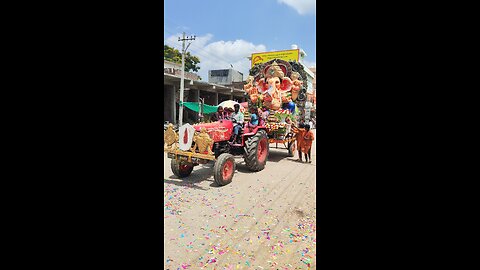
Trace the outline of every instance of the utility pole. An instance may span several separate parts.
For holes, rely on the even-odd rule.
[[[202,122],[204,117],[204,113],[203,109],[204,103],[204,98],[200,98],[199,96],[199,122]]]
[[[182,70],[181,75],[180,90],[180,94],[179,115],[179,127],[183,125],[183,103],[184,91],[185,61],[185,55],[186,51],[190,45],[191,41],[185,48],[185,41],[195,40],[196,36],[191,37],[193,36],[187,37],[185,36],[185,32],[183,32],[183,36],[182,38],[178,37],[178,41],[182,41]]]

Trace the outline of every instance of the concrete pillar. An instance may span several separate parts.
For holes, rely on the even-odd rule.
[[[197,97],[197,101],[201,101],[199,100],[200,98],[200,90],[198,89],[195,91],[197,92],[196,97]],[[199,120],[200,122],[200,118],[197,113],[197,119],[196,117],[198,123]]]
[[[170,86],[165,84],[163,86],[163,92],[164,102],[163,107],[164,105],[163,120],[166,121],[170,121],[171,117],[170,112],[170,106],[169,108],[170,102],[169,103],[170,97]]]
[[[172,87],[173,94],[172,92],[172,102],[171,100],[172,104],[173,114],[172,113],[173,117],[173,123],[176,124],[177,124],[177,118],[176,114],[177,108],[175,100],[176,102],[176,88],[174,84]]]

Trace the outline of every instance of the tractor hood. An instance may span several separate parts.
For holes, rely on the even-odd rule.
[[[232,134],[233,130],[233,122],[229,120],[222,120],[210,123],[205,123],[197,124],[193,125],[195,131],[200,132],[202,128],[205,128],[210,137],[216,142],[229,140]]]

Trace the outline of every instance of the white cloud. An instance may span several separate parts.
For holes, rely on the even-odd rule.
[[[225,41],[221,40],[221,41],[210,42],[213,37],[212,33],[207,35],[197,37],[192,43],[188,49],[190,53],[200,58],[200,69],[198,73],[202,78],[203,81],[208,81],[208,70],[219,69],[224,69],[231,68],[230,63],[236,71],[237,70],[243,74],[244,81],[248,75],[250,64],[250,60],[246,59],[254,52],[262,52],[267,51],[265,45],[261,44],[254,44],[245,40]],[[178,42],[178,38],[181,34],[177,34],[169,37],[165,40],[166,44],[175,48],[181,50],[181,42]]]
[[[316,16],[316,0],[277,0],[278,3],[282,3],[287,5],[293,8],[301,15],[310,14],[315,14]]]
[[[245,40],[225,41],[224,40],[212,42],[213,36],[212,34],[207,34],[203,36],[197,36],[188,49],[191,54],[200,58],[200,69],[198,73],[202,78],[203,81],[208,81],[208,70],[221,69],[226,69],[231,68],[230,63],[236,71],[237,70],[243,74],[243,79],[245,80],[249,74],[250,62],[246,57],[250,57],[252,53],[257,52],[276,51],[276,49],[267,49],[265,45],[261,44],[254,44]],[[181,50],[182,43],[178,41],[178,37],[180,37],[181,33],[180,32],[165,39],[165,44],[174,47],[179,50]],[[316,67],[316,61],[309,61],[307,56],[303,61],[307,67]]]
[[[313,61],[304,60],[303,63],[308,67],[316,67],[316,63],[317,62]]]

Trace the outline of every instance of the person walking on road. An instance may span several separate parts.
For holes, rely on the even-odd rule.
[[[303,145],[304,136],[306,131],[304,128],[304,125],[301,121],[298,128],[294,125],[292,123],[292,130],[296,135],[295,134],[295,139],[297,144],[297,148],[299,159],[298,157],[297,161],[303,162],[301,148]]]
[[[310,163],[312,162],[311,157],[311,151],[312,143],[314,139],[314,136],[313,131],[310,130],[310,125],[306,124],[308,125],[305,125],[305,130],[302,143],[301,150],[305,155],[306,162]]]

